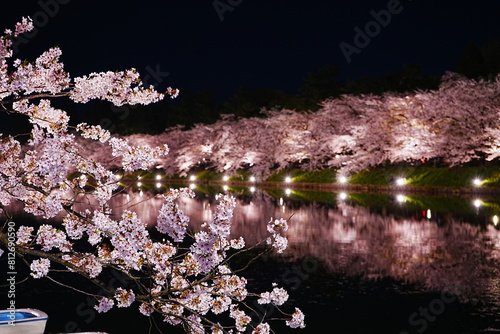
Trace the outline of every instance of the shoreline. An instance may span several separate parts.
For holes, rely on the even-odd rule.
[[[163,178],[161,181],[163,185],[190,185],[215,186],[222,187],[226,186],[231,187],[243,187],[247,188],[254,187],[261,189],[285,189],[309,191],[368,193],[401,194],[399,193],[429,196],[471,197],[480,195],[483,196],[489,196],[500,195],[500,188],[496,188],[484,186],[470,187],[423,186],[407,185],[390,185],[350,184],[311,182],[292,182],[264,181],[258,182],[229,180],[225,181],[221,180],[201,180],[175,179]],[[142,183],[153,184],[159,181],[150,179],[142,179]]]

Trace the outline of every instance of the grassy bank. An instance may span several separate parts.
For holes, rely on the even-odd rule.
[[[416,186],[435,187],[449,187],[460,188],[479,187],[477,186],[500,188],[500,167],[455,167],[451,168],[441,167],[423,167],[389,167],[369,169],[353,175],[349,177],[349,183],[356,184],[383,185],[391,185],[397,183],[399,179],[404,179],[405,184]]]
[[[346,182],[350,184],[359,185],[392,186],[402,182],[406,185],[425,187],[474,188],[481,187],[500,188],[500,166],[482,167],[429,167],[425,166],[413,167],[387,166],[389,167],[379,167],[366,170],[346,176]],[[328,169],[314,172],[297,169],[276,172],[263,180],[257,178],[256,182],[286,183],[287,181],[293,183],[321,183],[325,184],[340,183],[340,177],[335,170]],[[188,177],[182,177],[174,176],[165,178],[188,181],[191,176],[197,181],[221,181],[250,183],[254,182],[251,171],[240,171],[230,175],[209,171],[192,172]],[[152,173],[144,173],[143,179],[152,179],[156,177]]]

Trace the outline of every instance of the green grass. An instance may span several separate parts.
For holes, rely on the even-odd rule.
[[[274,182],[285,182],[286,177],[290,177],[292,182],[317,183],[330,183],[335,182],[336,174],[335,170],[328,169],[317,171],[303,171],[299,169],[294,169],[292,170],[286,170],[277,172],[269,176],[265,181]]]
[[[382,167],[366,170],[349,177],[349,182],[353,184],[390,185],[394,183],[397,178],[405,178],[408,185],[438,187],[474,187],[473,181],[475,178],[482,180],[481,186],[494,187],[500,187],[500,168],[495,166],[487,168],[481,167],[455,167],[451,168],[441,167]]]
[[[327,169],[315,172],[303,172],[292,179],[293,182],[301,182],[322,183],[332,183],[336,181],[336,172],[333,170]]]
[[[425,166],[415,167],[386,166],[373,168],[349,175],[348,180],[349,184],[368,185],[393,185],[398,178],[405,178],[408,185],[435,187],[453,187],[457,188],[468,187],[474,187],[473,180],[477,178],[481,180],[481,187],[489,187],[500,188],[500,166],[479,167],[475,166],[468,166],[448,168],[444,167],[430,167]],[[312,183],[336,183],[337,172],[333,169],[326,169],[318,171],[303,171],[299,169],[293,169],[276,172],[267,177],[264,181],[284,183],[287,177],[291,177],[291,182]],[[252,175],[252,170],[240,170],[231,175],[212,171],[200,170],[188,174],[196,176],[196,180],[212,181],[213,180],[223,180],[224,175],[228,176],[230,181],[248,181]],[[160,171],[146,172],[134,172],[128,177],[135,179],[140,174],[144,179],[153,178]],[[176,176],[167,178],[180,179],[186,179]]]

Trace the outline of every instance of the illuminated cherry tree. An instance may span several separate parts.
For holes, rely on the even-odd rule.
[[[173,143],[170,155],[159,158],[171,173],[186,173],[194,167],[202,165],[220,172],[232,172],[241,168],[251,168],[254,173],[264,175],[276,170],[285,169],[297,165],[306,170],[319,170],[325,168],[339,168],[341,173],[354,172],[387,163],[398,163],[410,160],[420,160],[424,162],[439,157],[451,166],[466,163],[474,159],[492,160],[500,157],[500,78],[490,81],[468,79],[453,73],[446,73],[438,90],[432,91],[421,91],[410,94],[386,93],[380,96],[372,95],[345,95],[339,98],[323,101],[320,109],[315,112],[298,112],[291,110],[263,110],[265,117],[241,119],[228,115],[212,125],[198,125],[187,131],[174,128],[159,136],[163,142]],[[157,139],[143,135],[136,135],[153,142]]]
[[[279,307],[287,301],[288,295],[284,289],[270,283],[270,292],[252,293],[247,288],[247,280],[232,269],[229,260],[246,249],[243,238],[231,238],[231,220],[235,204],[234,198],[221,194],[212,221],[204,223],[200,231],[191,231],[188,218],[178,206],[177,199],[195,196],[189,189],[171,190],[162,195],[164,203],[159,211],[154,229],[148,229],[132,208],[112,209],[109,202],[119,188],[118,177],[109,167],[124,173],[151,169],[169,153],[168,145],[151,146],[154,137],[118,138],[98,126],[83,124],[68,126],[69,117],[65,111],[52,107],[52,98],[65,97],[79,104],[94,99],[108,100],[118,106],[125,104],[151,104],[169,95],[174,98],[179,92],[170,88],[160,94],[151,87],[144,87],[136,70],[96,73],[72,79],[60,63],[61,49],[53,48],[45,52],[33,62],[11,60],[13,38],[34,28],[31,19],[23,19],[13,30],[6,30],[0,41],[0,107],[4,112],[24,115],[33,126],[27,141],[21,145],[22,136],[0,136],[0,204],[9,221],[0,232],[1,254],[7,249],[30,259],[31,277],[38,279],[51,276],[51,271],[64,269],[81,275],[104,289],[104,295],[94,295],[98,312],[106,312],[115,307],[136,307],[146,317],[158,312],[169,325],[181,326],[189,333],[225,333],[249,331],[268,334],[271,330],[265,316],[251,317],[257,315],[249,300],[253,300],[262,307]],[[189,144],[190,150],[179,148],[175,158],[181,164],[191,165],[215,149],[201,136],[214,131],[200,126],[192,133],[198,133]],[[272,218],[266,226],[270,236],[257,245],[281,253],[286,249],[287,241],[284,235],[288,228],[287,221]],[[46,220],[38,227],[18,226],[13,243],[7,224],[15,220],[8,208],[12,202],[22,202],[25,211]],[[115,270],[127,276],[133,284],[115,288],[105,284],[103,272]],[[296,307],[282,317],[290,328],[304,328],[304,314]],[[49,223],[56,216],[62,216],[63,226],[55,227]],[[157,234],[161,235],[159,241],[152,237]],[[220,315],[228,315],[223,322]],[[94,143],[98,149],[91,151]],[[199,140],[199,148],[193,149]]]

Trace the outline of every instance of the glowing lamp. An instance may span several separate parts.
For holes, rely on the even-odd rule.
[[[406,196],[402,195],[398,195],[397,194],[396,199],[399,203],[404,203],[406,200]]]
[[[223,177],[223,181],[228,181],[229,180],[229,176],[225,175]]]
[[[343,184],[347,183],[348,180],[346,176],[340,176],[338,180],[339,182],[339,183]]]
[[[291,177],[287,176],[285,179],[285,182],[290,183],[292,181]]]
[[[196,176],[192,175],[191,174],[190,179],[191,181],[195,181],[196,180]]]
[[[256,180],[257,179],[253,176],[252,175],[249,179],[250,182],[255,182]]]
[[[476,178],[473,180],[473,184],[476,186],[480,186],[482,184],[482,180],[478,178]]]

